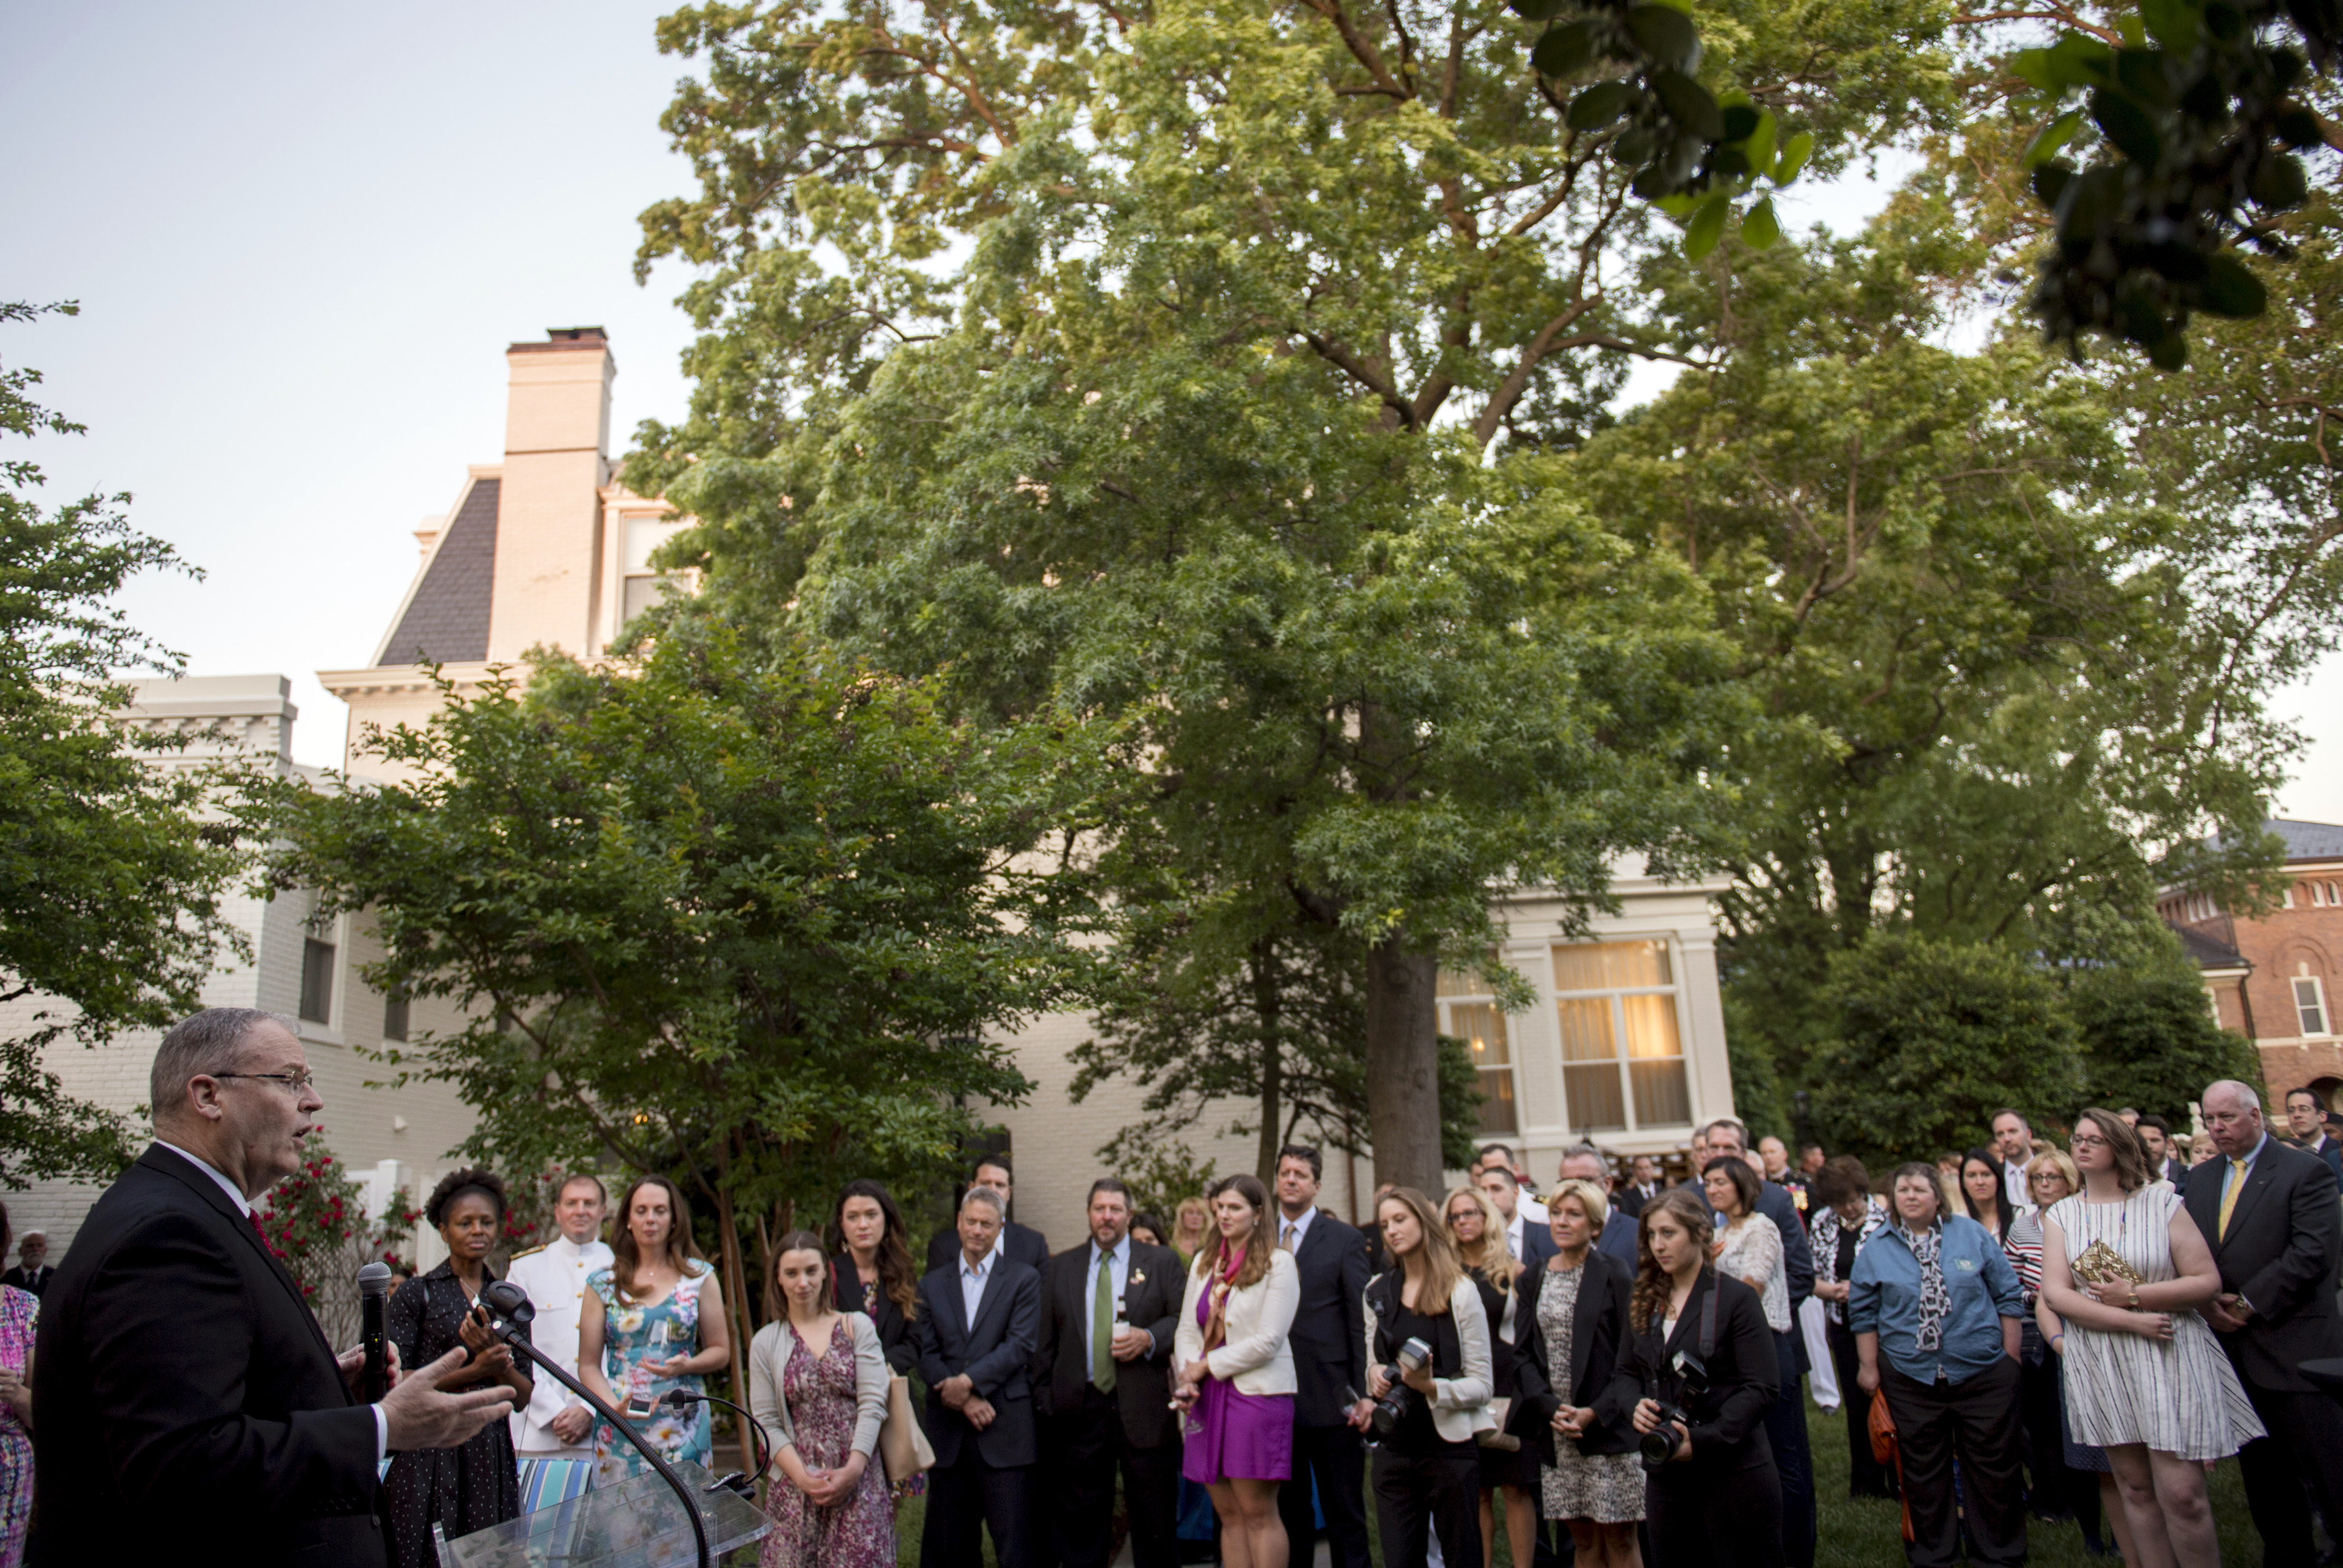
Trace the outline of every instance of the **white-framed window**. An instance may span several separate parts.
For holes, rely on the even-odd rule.
[[[1572,1130],[1582,1134],[1690,1124],[1691,1111],[1672,953],[1665,940],[1554,944],[1552,954],[1561,1040],[1566,1119]]]
[[[2291,981],[2300,1032],[2303,1036],[2325,1036],[2331,1032],[2329,1017],[2323,993],[2323,984],[2318,977],[2299,972]]]
[[[2303,884],[2306,903],[2310,907],[2343,908],[2343,882],[2327,879],[2307,881]]]
[[[1483,977],[1442,971],[1437,981],[1441,1033],[1466,1041],[1477,1072],[1481,1090],[1479,1130],[1483,1134],[1518,1134],[1520,1131],[1519,1103],[1504,1016],[1496,1005]]]
[[[624,520],[620,625],[650,608],[670,592],[684,591],[684,579],[674,574],[661,575],[651,568],[650,558],[658,548],[688,525],[684,521],[662,517],[634,517]]]

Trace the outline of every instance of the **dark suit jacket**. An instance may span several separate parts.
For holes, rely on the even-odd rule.
[[[1646,1193],[1632,1184],[1619,1187],[1611,1196],[1612,1207],[1632,1218],[1637,1217],[1647,1201],[1662,1188],[1655,1185],[1652,1193]]]
[[[35,1349],[35,1517],[26,1561],[50,1568],[144,1561],[256,1565],[381,1564],[385,1545],[373,1511],[377,1495],[377,1415],[350,1392],[297,1284],[210,1176],[176,1153],[151,1146],[94,1205],[45,1295]]]
[[[1047,1269],[1051,1256],[1043,1233],[1011,1221],[1005,1224],[1001,1252],[1007,1260],[1022,1264],[1040,1273]],[[932,1235],[927,1251],[927,1270],[955,1269],[961,1251],[956,1229],[948,1225]]]
[[[2295,1145],[2304,1152],[2312,1154],[2323,1160],[2339,1182],[2343,1182],[2343,1143],[2330,1134],[2321,1132],[2316,1143],[2306,1142]]]
[[[1524,1217],[1523,1224],[1523,1249],[1519,1261],[1525,1268],[1542,1265],[1544,1260],[1555,1254],[1557,1250],[1553,1241],[1550,1225]]]
[[[1632,1215],[1624,1215],[1614,1210],[1595,1242],[1595,1251],[1624,1264],[1632,1278],[1639,1264],[1639,1219]]]
[[[2183,1203],[2213,1250],[2224,1292],[2238,1292],[2253,1306],[2253,1315],[2243,1331],[2217,1335],[2242,1380],[2266,1389],[2298,1392],[2316,1391],[2298,1369],[2304,1360],[2343,1354],[2343,1339],[2335,1312],[2338,1257],[2343,1257],[2343,1215],[2338,1215],[2337,1181],[2323,1160],[2269,1137],[2234,1206],[2227,1233],[2219,1235],[2217,1223],[2226,1162],[2209,1162],[2193,1173]]]
[[[1294,1256],[1301,1293],[1288,1339],[1297,1380],[1295,1423],[1310,1428],[1342,1425],[1348,1413],[1342,1392],[1346,1386],[1363,1394],[1367,1387],[1363,1342],[1363,1292],[1371,1272],[1365,1235],[1322,1208],[1312,1221]]]
[[[1731,1471],[1765,1457],[1772,1469],[1764,1418],[1779,1388],[1776,1347],[1758,1294],[1745,1282],[1704,1267],[1672,1333],[1663,1341],[1657,1322],[1643,1334],[1633,1331],[1614,1382],[1614,1401],[1631,1412],[1640,1397],[1674,1400],[1682,1387],[1672,1361],[1680,1349],[1698,1353],[1704,1299],[1713,1290],[1719,1295],[1715,1347],[1705,1360],[1707,1392],[1681,1402],[1692,1418],[1693,1471]]]
[[[1615,1375],[1630,1333],[1628,1314],[1633,1281],[1631,1271],[1595,1249],[1585,1262],[1573,1316],[1569,1366],[1554,1367],[1547,1342],[1537,1322],[1538,1302],[1552,1278],[1544,1266],[1524,1272],[1517,1282],[1519,1320],[1525,1322],[1516,1360],[1516,1388],[1512,1391],[1523,1403],[1527,1419],[1512,1423],[1512,1430],[1533,1441],[1548,1465],[1553,1463],[1557,1435],[1551,1425],[1554,1413],[1564,1402],[1595,1409],[1600,1425],[1576,1442],[1581,1452],[1592,1454],[1632,1452],[1638,1442],[1631,1425],[1634,1401],[1623,1404]]]
[[[930,1271],[921,1282],[919,1315],[913,1326],[920,1379],[927,1388],[925,1425],[940,1467],[955,1463],[964,1442],[973,1442],[985,1462],[998,1469],[1033,1463],[1037,1454],[1030,1371],[1038,1342],[1040,1275],[1029,1267],[1004,1258],[995,1263],[980,1302],[975,1323],[966,1322],[957,1265]],[[996,1408],[996,1421],[980,1433],[943,1402],[936,1389],[944,1380],[965,1372],[978,1392]]]
[[[1173,1250],[1131,1242],[1123,1301],[1128,1325],[1148,1331],[1154,1342],[1153,1351],[1137,1361],[1117,1362],[1114,1395],[1126,1438],[1137,1448],[1154,1448],[1176,1437],[1178,1422],[1169,1406],[1169,1363],[1187,1275]],[[1039,1354],[1036,1359],[1037,1406],[1043,1415],[1079,1411],[1090,1374],[1083,1338],[1091,1307],[1091,1244],[1088,1241],[1052,1258],[1042,1282]]]
[[[37,1298],[42,1296],[55,1273],[55,1266],[45,1264],[36,1270],[28,1271],[21,1266],[12,1266],[0,1275],[0,1285],[11,1286],[25,1291]]]
[[[890,1372],[909,1376],[916,1365],[918,1353],[910,1322],[899,1305],[882,1289],[872,1292],[868,1302],[851,1253],[842,1253],[830,1261],[834,1303],[839,1311],[863,1312],[871,1319]]]

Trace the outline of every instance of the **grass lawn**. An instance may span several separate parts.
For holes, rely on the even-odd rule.
[[[1886,1502],[1849,1499],[1845,1423],[1840,1413],[1825,1414],[1808,1402],[1808,1421],[1819,1510],[1818,1568],[1889,1568],[1903,1562],[1899,1508]],[[2225,1564],[2258,1564],[2261,1545],[2249,1518],[2236,1461],[2227,1459],[2217,1467],[2211,1479],[2212,1503]],[[2112,1568],[2116,1558],[2094,1559],[2086,1554],[2079,1528],[2073,1523],[2050,1524],[2028,1519],[2030,1568]],[[900,1568],[916,1568],[924,1499],[909,1499],[896,1518]],[[1046,1512],[1050,1489],[1045,1477],[1038,1477],[1037,1505]],[[1510,1553],[1500,1533],[1495,1563],[1510,1568]],[[984,1568],[994,1568],[989,1539],[984,1547]]]

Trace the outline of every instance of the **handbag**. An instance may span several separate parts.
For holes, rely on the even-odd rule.
[[[1901,1529],[1904,1541],[1908,1545],[1916,1539],[1908,1493],[1904,1486],[1899,1443],[1896,1426],[1884,1389],[1873,1395],[1867,1422],[1868,1434],[1875,1459],[1895,1474],[1901,1505]]]
[[[936,1453],[917,1418],[911,1403],[908,1377],[890,1373],[886,1413],[880,1428],[878,1447],[890,1486],[900,1486],[933,1467]]]

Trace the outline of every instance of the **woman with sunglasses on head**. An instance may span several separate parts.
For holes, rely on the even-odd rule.
[[[392,1295],[385,1312],[385,1332],[404,1367],[426,1366],[460,1345],[471,1354],[468,1362],[439,1384],[447,1390],[502,1383],[515,1391],[514,1410],[527,1409],[535,1385],[526,1364],[490,1332],[480,1292],[497,1278],[486,1261],[501,1235],[508,1201],[503,1180],[485,1170],[461,1168],[442,1179],[425,1204],[425,1216],[447,1247],[448,1258]],[[518,1517],[521,1499],[511,1422],[498,1419],[457,1448],[405,1452],[394,1455],[383,1483],[383,1510],[391,1568],[421,1568],[436,1561],[430,1529],[438,1523],[452,1538]]]
[[[1631,1344],[1616,1379],[1618,1402],[1633,1402],[1632,1427],[1664,1460],[1646,1465],[1645,1508],[1655,1568],[1783,1568],[1781,1485],[1764,1422],[1778,1391],[1778,1352],[1759,1296],[1749,1285],[1711,1266],[1712,1211],[1688,1186],[1659,1193],[1639,1213],[1639,1266],[1630,1302]]]
[[[2137,1134],[2114,1112],[2092,1107],[2080,1114],[2069,1146],[2084,1191],[2056,1201],[2044,1217],[2042,1302],[2059,1321],[2051,1346],[2063,1354],[2067,1429],[2077,1441],[2106,1449],[2132,1534],[2135,1568],[2214,1568],[2221,1560],[2207,1499],[2205,1462],[2228,1456],[2265,1432],[2223,1351],[2197,1311],[2217,1293],[2221,1283],[2210,1248],[2176,1191],[2153,1180]]]
[[[1485,1407],[1494,1389],[1489,1329],[1478,1286],[1466,1271],[1432,1200],[1417,1190],[1399,1185],[1381,1199],[1375,1212],[1392,1267],[1368,1282],[1363,1301],[1368,1402],[1353,1414],[1379,1435],[1370,1470],[1386,1568],[1424,1568],[1434,1534],[1449,1568],[1465,1568],[1483,1560],[1477,1432],[1490,1424]],[[1408,1343],[1419,1341],[1427,1352],[1412,1365],[1405,1364]]]

